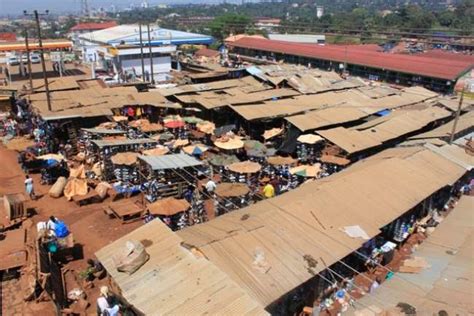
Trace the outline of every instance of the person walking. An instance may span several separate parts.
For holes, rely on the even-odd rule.
[[[36,200],[36,196],[34,191],[33,180],[33,179],[28,176],[30,175],[26,175],[26,178],[24,182],[25,186],[26,193],[29,195],[32,200]]]

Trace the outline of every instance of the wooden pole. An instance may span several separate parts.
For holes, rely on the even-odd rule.
[[[453,127],[451,132],[449,144],[452,144],[453,141],[455,136],[457,124],[458,122],[462,106],[464,96],[465,88],[464,86],[461,93],[461,95],[456,113],[455,119],[454,120]]]

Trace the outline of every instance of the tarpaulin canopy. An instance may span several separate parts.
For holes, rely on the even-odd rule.
[[[122,153],[118,153],[112,156],[111,158],[111,162],[116,165],[125,165],[130,166],[136,163],[139,155],[138,153],[130,152],[126,152]]]
[[[227,150],[232,150],[239,149],[243,147],[244,147],[244,142],[237,136],[233,136],[235,137],[222,137],[218,139],[214,142],[214,145],[219,148]]]
[[[221,197],[237,197],[245,195],[250,192],[250,191],[247,185],[243,183],[219,183],[216,188],[215,190],[215,194]]]
[[[195,144],[184,147],[183,146],[183,151],[188,154],[193,155],[200,155],[209,149],[208,148],[208,147],[202,144]]]
[[[147,156],[159,156],[167,154],[169,151],[169,149],[167,147],[163,146],[158,146],[158,147],[151,149],[143,151],[143,154]]]
[[[313,165],[301,165],[290,169],[290,174],[306,177],[316,177],[320,171],[320,164],[317,164]]]
[[[213,155],[208,161],[209,161],[209,163],[215,166],[226,166],[240,161],[239,160],[235,155]]]
[[[314,144],[325,139],[317,135],[311,134],[303,134],[297,138],[297,141],[302,143],[309,144]]]
[[[297,161],[291,157],[273,156],[267,158],[267,162],[272,165],[276,165],[279,166],[284,165],[288,165],[295,164]]]
[[[261,170],[261,165],[258,163],[250,161],[246,161],[242,162],[234,163],[228,166],[229,170],[234,172],[243,174],[260,172],[259,171]]]
[[[167,198],[164,198],[153,203],[147,206],[147,208],[150,214],[154,215],[171,216],[188,210],[191,206],[186,200],[182,199],[178,199],[171,197]]]
[[[269,130],[265,130],[265,131],[262,136],[266,140],[270,139],[279,135],[282,134],[283,130],[282,128],[273,128]]]

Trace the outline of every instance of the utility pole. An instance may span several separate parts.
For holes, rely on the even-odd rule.
[[[154,78],[154,72],[153,61],[153,57],[151,41],[150,29],[150,25],[148,22],[147,27],[148,39],[149,55],[150,61],[151,77],[151,81],[153,85],[155,83]]]
[[[457,124],[458,122],[462,106],[464,96],[465,88],[464,86],[461,93],[461,95],[458,106],[453,124],[453,127],[451,132],[449,144],[452,144],[453,141],[455,136]]]
[[[48,80],[46,69],[42,40],[41,35],[41,29],[39,17],[40,15],[37,10],[33,10],[33,14],[28,14],[26,10],[25,9],[24,14],[25,16],[29,16],[33,15],[35,19],[36,23],[38,38],[38,43],[40,52],[42,67],[43,74],[45,87],[47,101],[48,111],[52,111],[50,95]],[[45,10],[45,14],[41,14],[43,17],[43,15],[47,15],[49,14],[49,10]]]
[[[28,73],[30,89],[32,93],[33,90],[32,71],[31,67],[31,63],[29,45],[28,30],[25,26],[24,32],[25,34],[25,42],[27,58]]]
[[[142,72],[142,80],[144,83],[145,79],[145,69],[144,62],[143,45],[142,27],[142,25],[140,21],[139,24],[139,29],[140,51],[141,64]]]

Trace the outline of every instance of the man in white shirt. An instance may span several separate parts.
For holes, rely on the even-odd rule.
[[[205,188],[208,194],[212,194],[216,188],[217,186],[215,182],[211,179],[206,183]]]

